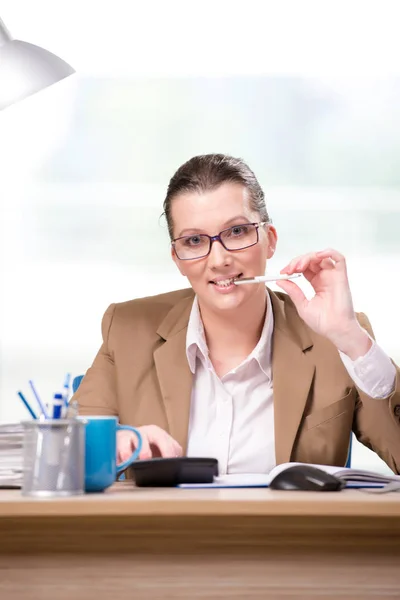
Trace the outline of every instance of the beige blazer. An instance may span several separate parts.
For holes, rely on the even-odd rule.
[[[373,399],[357,388],[344,367],[337,350],[328,340],[313,332],[299,316],[290,298],[286,294],[270,292],[274,316],[272,371],[273,375],[276,463],[296,461],[343,466],[347,458],[350,435],[352,429],[360,441],[373,450],[396,472],[400,472],[400,387],[398,366],[395,392],[386,399]],[[188,321],[194,297],[192,288],[111,305],[103,316],[102,327],[103,343],[92,365],[88,370],[75,396],[78,401],[80,414],[117,415],[121,423],[137,426],[154,424],[166,429],[186,450],[192,382],[193,377],[187,362],[185,345]],[[358,314],[359,322],[373,336],[367,316]]]

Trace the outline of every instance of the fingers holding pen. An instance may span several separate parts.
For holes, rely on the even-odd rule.
[[[291,275],[295,273],[302,273],[309,281],[315,275],[324,270],[332,270],[338,268],[340,269],[345,268],[345,261],[344,256],[337,251],[331,248],[322,251],[312,252],[298,256],[291,260],[281,271],[281,273]]]

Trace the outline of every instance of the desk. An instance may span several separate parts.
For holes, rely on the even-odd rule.
[[[105,493],[67,499],[43,500],[24,498],[16,491],[0,491],[0,600],[82,600],[206,599],[325,598],[379,599],[400,597],[400,494],[376,495],[350,490],[334,493],[280,492],[263,489],[215,489],[195,490],[134,488],[130,482],[117,484]]]

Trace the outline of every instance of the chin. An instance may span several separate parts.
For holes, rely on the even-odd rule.
[[[239,290],[235,293],[218,295],[214,293],[198,293],[198,296],[200,304],[207,305],[211,310],[224,312],[226,311],[235,310],[239,308],[243,305],[245,298],[242,290]]]

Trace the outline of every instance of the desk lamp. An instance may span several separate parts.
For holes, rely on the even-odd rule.
[[[52,53],[38,46],[22,41],[13,39],[0,18],[0,111],[5,108],[67,77],[75,72],[71,66]]]

